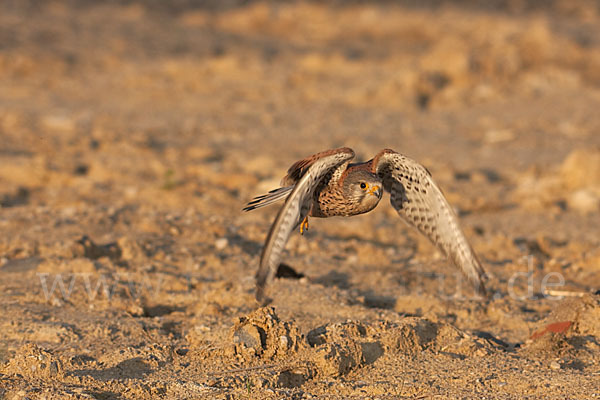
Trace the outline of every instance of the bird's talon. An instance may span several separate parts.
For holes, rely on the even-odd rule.
[[[300,234],[303,235],[304,233],[304,231],[308,231],[309,225],[308,221],[308,217],[305,217],[300,226]]]

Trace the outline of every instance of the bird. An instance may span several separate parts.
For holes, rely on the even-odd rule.
[[[325,218],[336,216],[347,217],[366,213],[377,207],[385,191],[390,194],[390,203],[402,219],[430,240],[470,281],[476,293],[486,296],[485,282],[487,275],[461,228],[457,216],[427,169],[416,161],[391,149],[383,149],[367,162],[351,163],[356,153],[347,146],[320,152],[295,162],[281,181],[281,187],[256,197],[246,204],[242,211],[251,211],[284,200],[284,204],[279,211],[270,229],[261,253],[259,267],[255,275],[256,285],[255,297],[258,303],[265,303],[266,286],[273,278],[281,261],[283,250],[292,232],[299,227],[301,235],[308,229],[308,217]]]

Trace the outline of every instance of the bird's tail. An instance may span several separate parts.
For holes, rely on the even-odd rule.
[[[243,209],[243,211],[249,211],[266,206],[270,204],[286,198],[292,190],[293,190],[294,186],[284,187],[275,189],[270,191],[266,194],[258,196],[248,203],[246,205]]]

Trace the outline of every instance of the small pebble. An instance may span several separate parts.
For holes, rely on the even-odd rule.
[[[225,249],[228,245],[228,240],[225,238],[220,238],[215,241],[215,246],[217,250],[221,250]]]
[[[552,361],[550,364],[550,368],[554,370],[558,370],[561,369],[561,365],[556,361]]]
[[[284,336],[280,336],[280,347],[284,349],[287,349],[289,342],[289,340],[287,336],[283,335]]]

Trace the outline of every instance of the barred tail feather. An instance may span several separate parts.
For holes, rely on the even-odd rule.
[[[251,211],[255,209],[263,207],[278,201],[286,198],[292,190],[293,190],[294,186],[289,186],[272,190],[266,194],[258,196],[248,203],[246,205],[243,209],[243,211]]]

